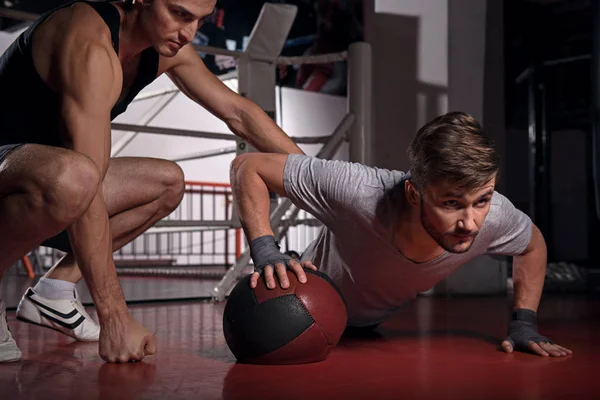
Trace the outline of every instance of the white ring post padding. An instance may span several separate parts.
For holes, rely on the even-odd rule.
[[[297,7],[293,5],[283,4],[265,3],[249,37],[247,46],[245,52],[252,57],[273,61],[279,56],[287,38],[296,16],[297,12]]]
[[[238,90],[240,94],[256,103],[275,120],[276,103],[275,94],[276,74],[274,60],[278,57],[282,50],[297,13],[297,7],[293,5],[265,3],[249,37],[248,43],[244,53],[238,59]],[[242,150],[247,151],[247,147]]]
[[[243,270],[249,263],[251,258],[250,249],[247,247],[240,257],[231,268],[229,268],[221,280],[212,290],[213,298],[218,301],[223,301],[236,282]],[[333,132],[328,141],[321,149],[315,157],[328,159],[333,157],[340,146],[347,137],[347,133],[356,118],[351,114],[347,114]],[[289,199],[284,199],[271,213],[270,220],[276,239],[277,240],[283,236],[291,224],[283,224],[281,219],[293,204]],[[290,215],[290,219],[295,219],[299,210],[296,206]]]

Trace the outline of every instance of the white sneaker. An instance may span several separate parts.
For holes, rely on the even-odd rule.
[[[2,311],[0,314],[0,363],[5,362],[13,362],[21,360],[22,356],[21,350],[18,347],[9,330],[6,317],[6,312]]]
[[[99,341],[100,327],[86,312],[82,304],[76,290],[74,299],[53,300],[44,298],[34,292],[30,287],[19,303],[17,310],[17,319],[44,327],[47,327],[61,332],[79,341]]]

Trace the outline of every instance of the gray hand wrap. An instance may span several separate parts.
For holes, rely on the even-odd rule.
[[[250,244],[251,256],[254,263],[254,271],[262,274],[263,270],[267,265],[271,265],[275,270],[275,264],[283,264],[287,269],[289,261],[293,259],[292,258],[281,253],[278,245],[273,236],[262,236],[253,240]]]
[[[534,311],[527,309],[518,309],[513,314],[513,318],[510,323],[506,340],[510,342],[514,349],[524,351],[530,351],[529,346],[529,342],[531,341],[538,344],[542,342],[552,343],[549,339],[539,334],[537,328],[537,316]]]

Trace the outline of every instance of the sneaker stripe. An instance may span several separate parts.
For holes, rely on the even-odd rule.
[[[46,318],[68,329],[75,329],[85,321],[85,318],[82,316],[76,321],[72,323],[67,323],[47,314],[44,312],[40,310],[40,314],[41,314]]]
[[[34,293],[29,289],[26,295],[30,301],[42,308],[55,314],[65,319],[69,319],[80,313],[75,309],[73,309],[73,311],[67,314],[62,313],[36,300],[32,297]]]

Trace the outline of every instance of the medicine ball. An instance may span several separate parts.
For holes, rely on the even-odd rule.
[[[290,286],[286,289],[282,289],[278,281],[275,289],[268,289],[262,275],[255,289],[250,288],[250,275],[240,280],[231,293],[225,307],[223,321],[223,327],[226,341],[232,352],[240,362],[259,364],[295,364],[317,362],[326,359],[331,349],[337,345],[346,326],[347,318],[345,303],[339,290],[325,273],[305,269],[307,283],[300,283],[293,271],[287,270]]]

